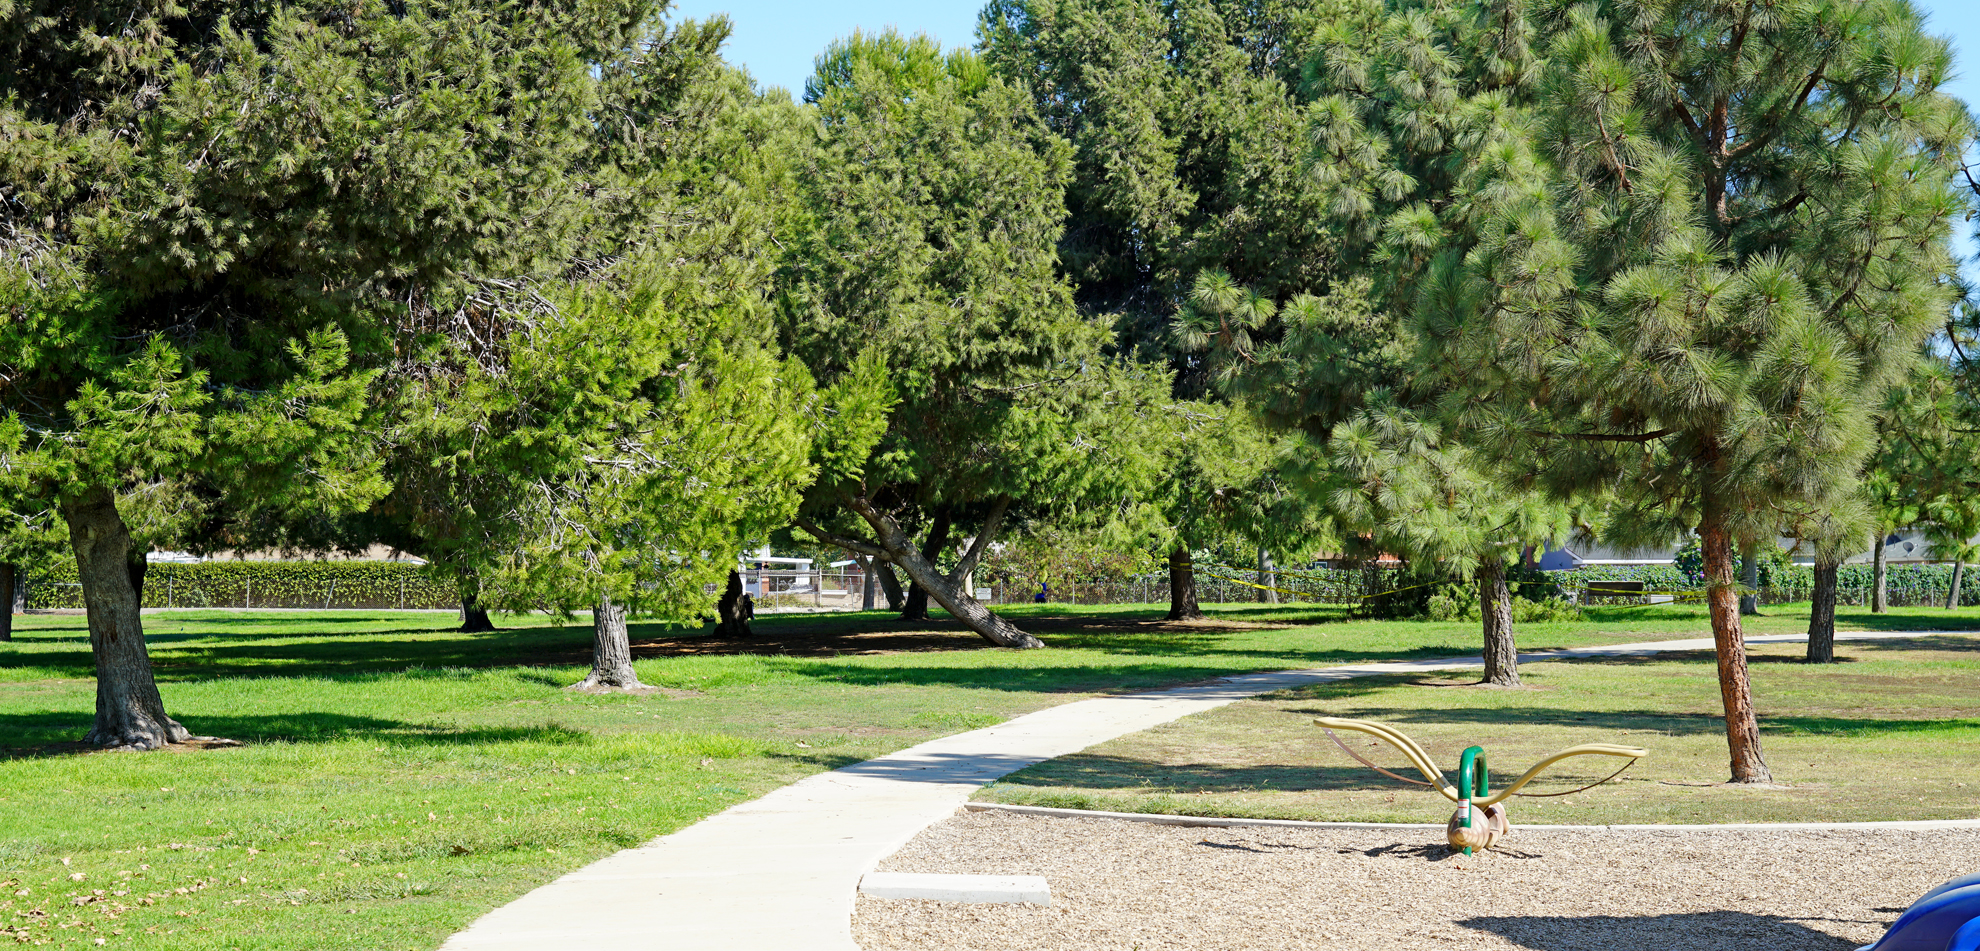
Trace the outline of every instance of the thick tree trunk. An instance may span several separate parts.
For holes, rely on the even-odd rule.
[[[922,557],[934,564],[947,544],[953,521],[946,510],[937,511],[933,524],[921,550]],[[902,610],[900,619],[904,621],[930,620],[928,608],[928,594],[910,572],[911,579],[905,606]]]
[[[85,739],[88,744],[123,750],[146,750],[192,739],[190,732],[166,714],[153,674],[143,634],[138,590],[133,586],[130,537],[109,489],[97,487],[63,504],[61,513],[69,529],[71,545],[76,556],[96,669],[97,688],[95,724]]]
[[[1814,569],[1814,589],[1806,657],[1809,663],[1828,663],[1834,660],[1835,621],[1840,563],[1817,560]]]
[[[1504,566],[1495,559],[1485,558],[1479,561],[1475,574],[1479,590],[1483,637],[1484,683],[1509,687],[1520,686],[1517,651],[1511,607],[1510,591],[1505,579]]]
[[[1758,615],[1758,588],[1759,582],[1757,545],[1748,545],[1742,549],[1741,564],[1741,582],[1749,591],[1741,594],[1739,598],[1739,611],[1740,617]]]
[[[0,596],[5,599],[6,609],[0,612],[0,642],[11,641],[13,616],[17,609],[16,597],[17,579],[17,570],[15,565],[10,563],[0,563]]]
[[[594,614],[594,652],[593,667],[586,679],[568,689],[596,693],[650,690],[638,678],[633,668],[624,606],[613,602],[609,596],[601,596]]]
[[[874,611],[876,604],[876,561],[870,556],[859,556],[859,563],[862,569],[862,580],[861,611]]]
[[[882,592],[887,602],[888,611],[900,611],[904,609],[905,599],[897,574],[891,563],[874,558],[874,569]]]
[[[1958,608],[1961,600],[1963,578],[1964,558],[1956,558],[1955,565],[1947,597],[1946,610],[1953,610]]]
[[[714,633],[719,636],[734,638],[747,638],[753,636],[744,602],[746,593],[739,571],[733,569],[729,572],[723,595],[718,602],[718,623]]]
[[[1880,531],[1873,541],[1873,587],[1871,609],[1872,613],[1888,613],[1888,569],[1886,547],[1888,533]]]
[[[1169,620],[1196,620],[1204,617],[1198,602],[1192,555],[1187,546],[1179,545],[1168,556],[1171,609],[1165,617]]]
[[[1277,604],[1279,599],[1276,589],[1277,582],[1274,564],[1269,550],[1260,547],[1258,551],[1258,567],[1257,572],[1258,582],[1261,586],[1257,591],[1257,600],[1262,603]]]
[[[901,529],[893,518],[875,507],[866,499],[857,497],[849,501],[849,507],[873,528],[880,549],[897,565],[908,573],[913,581],[954,617],[989,642],[998,646],[1018,648],[1035,648],[1044,646],[1042,641],[1016,627],[974,599],[969,592],[960,591],[951,579],[941,574],[930,557],[926,556]],[[971,568],[994,537],[1004,509],[1001,504],[987,521],[957,577]]]
[[[1706,518],[1700,529],[1705,578],[1730,756],[1732,783],[1771,783],[1771,775],[1762,755],[1734,579],[1735,566],[1731,539],[1721,519],[1708,505]]]
[[[486,609],[480,606],[476,599],[463,599],[461,606],[462,625],[460,631],[464,633],[482,633],[496,630]]]

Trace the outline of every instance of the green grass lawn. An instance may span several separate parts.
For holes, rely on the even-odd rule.
[[[1361,678],[1261,697],[1135,734],[1013,774],[977,796],[986,801],[1117,811],[1316,820],[1443,822],[1454,807],[1430,790],[1404,785],[1357,764],[1311,722],[1318,715],[1389,723],[1420,742],[1455,783],[1459,753],[1473,743],[1486,748],[1496,789],[1554,751],[1581,743],[1605,742],[1644,747],[1651,752],[1615,783],[1560,798],[1514,798],[1511,807],[1514,824],[1685,823],[1980,818],[1980,636],[1959,635],[1840,643],[1836,665],[1807,665],[1801,644],[1755,645],[1752,650],[1754,691],[1773,788],[1723,786],[1730,769],[1711,652],[1523,665],[1521,690],[1478,687],[1458,673]],[[1602,779],[1621,764],[1617,759],[1583,757],[1561,763],[1526,791],[1557,792]],[[1393,748],[1367,735],[1343,731],[1339,736],[1362,756],[1398,774],[1421,778]]]
[[[431,948],[478,915],[564,872],[810,774],[1082,696],[1183,683],[1244,671],[1476,652],[1475,625],[1348,620],[1336,607],[1227,605],[1204,625],[1164,624],[1159,608],[1046,605],[1008,611],[1050,647],[1028,652],[990,649],[949,621],[907,626],[880,615],[763,617],[756,641],[729,643],[656,626],[634,626],[640,676],[665,692],[639,698],[568,693],[588,663],[589,627],[541,618],[500,618],[504,632],[461,636],[448,614],[377,612],[166,612],[147,615],[147,631],[168,709],[196,732],[244,740],[242,749],[105,755],[77,749],[94,703],[84,619],[70,615],[17,618],[17,641],[0,645],[0,932],[31,943],[163,948]],[[1597,608],[1587,621],[1523,629],[1527,649],[1703,634],[1703,613],[1697,607]],[[1980,613],[1919,611],[1880,619],[1845,611],[1843,627],[1980,627]],[[1806,614],[1783,608],[1751,625],[1754,631],[1798,631]],[[1528,702],[1544,709],[1563,694],[1538,692]]]

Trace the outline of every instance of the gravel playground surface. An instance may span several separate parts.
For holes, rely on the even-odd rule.
[[[854,936],[867,951],[884,949],[1018,951],[1052,949],[1531,949],[1569,951],[1651,948],[1668,951],[1850,951],[1877,938],[1910,902],[1947,879],[1980,870],[1980,831],[1529,831],[1518,828],[1492,853],[1471,857],[1449,854],[1439,830],[1331,830],[1175,827],[1123,821],[1045,818],[987,812],[961,814],[929,829],[879,866],[882,871],[1045,876],[1053,890],[1051,907],[858,898]]]

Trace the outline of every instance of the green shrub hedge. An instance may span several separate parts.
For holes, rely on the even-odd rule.
[[[389,608],[458,608],[458,595],[452,584],[437,578],[425,567],[403,562],[367,561],[212,561],[194,564],[156,563],[146,573],[143,595],[144,607]],[[80,609],[83,605],[75,566],[71,563],[54,566],[28,576],[28,608],[33,609]]]

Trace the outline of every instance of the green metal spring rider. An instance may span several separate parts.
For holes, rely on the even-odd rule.
[[[1569,795],[1611,782],[1649,751],[1643,749],[1603,743],[1581,744],[1547,756],[1498,793],[1491,793],[1485,751],[1481,746],[1469,746],[1461,756],[1458,785],[1452,786],[1421,745],[1394,728],[1370,721],[1323,717],[1314,720],[1347,755],[1381,774],[1413,785],[1428,786],[1459,806],[1445,827],[1449,847],[1468,855],[1493,847],[1511,831],[1505,800],[1515,795],[1539,798]],[[1564,792],[1535,794],[1518,792],[1546,768],[1562,760],[1579,755],[1613,756],[1628,760],[1616,772],[1596,782]],[[1383,769],[1353,751],[1333,733],[1338,728],[1372,735],[1397,747],[1429,781],[1424,783]]]

